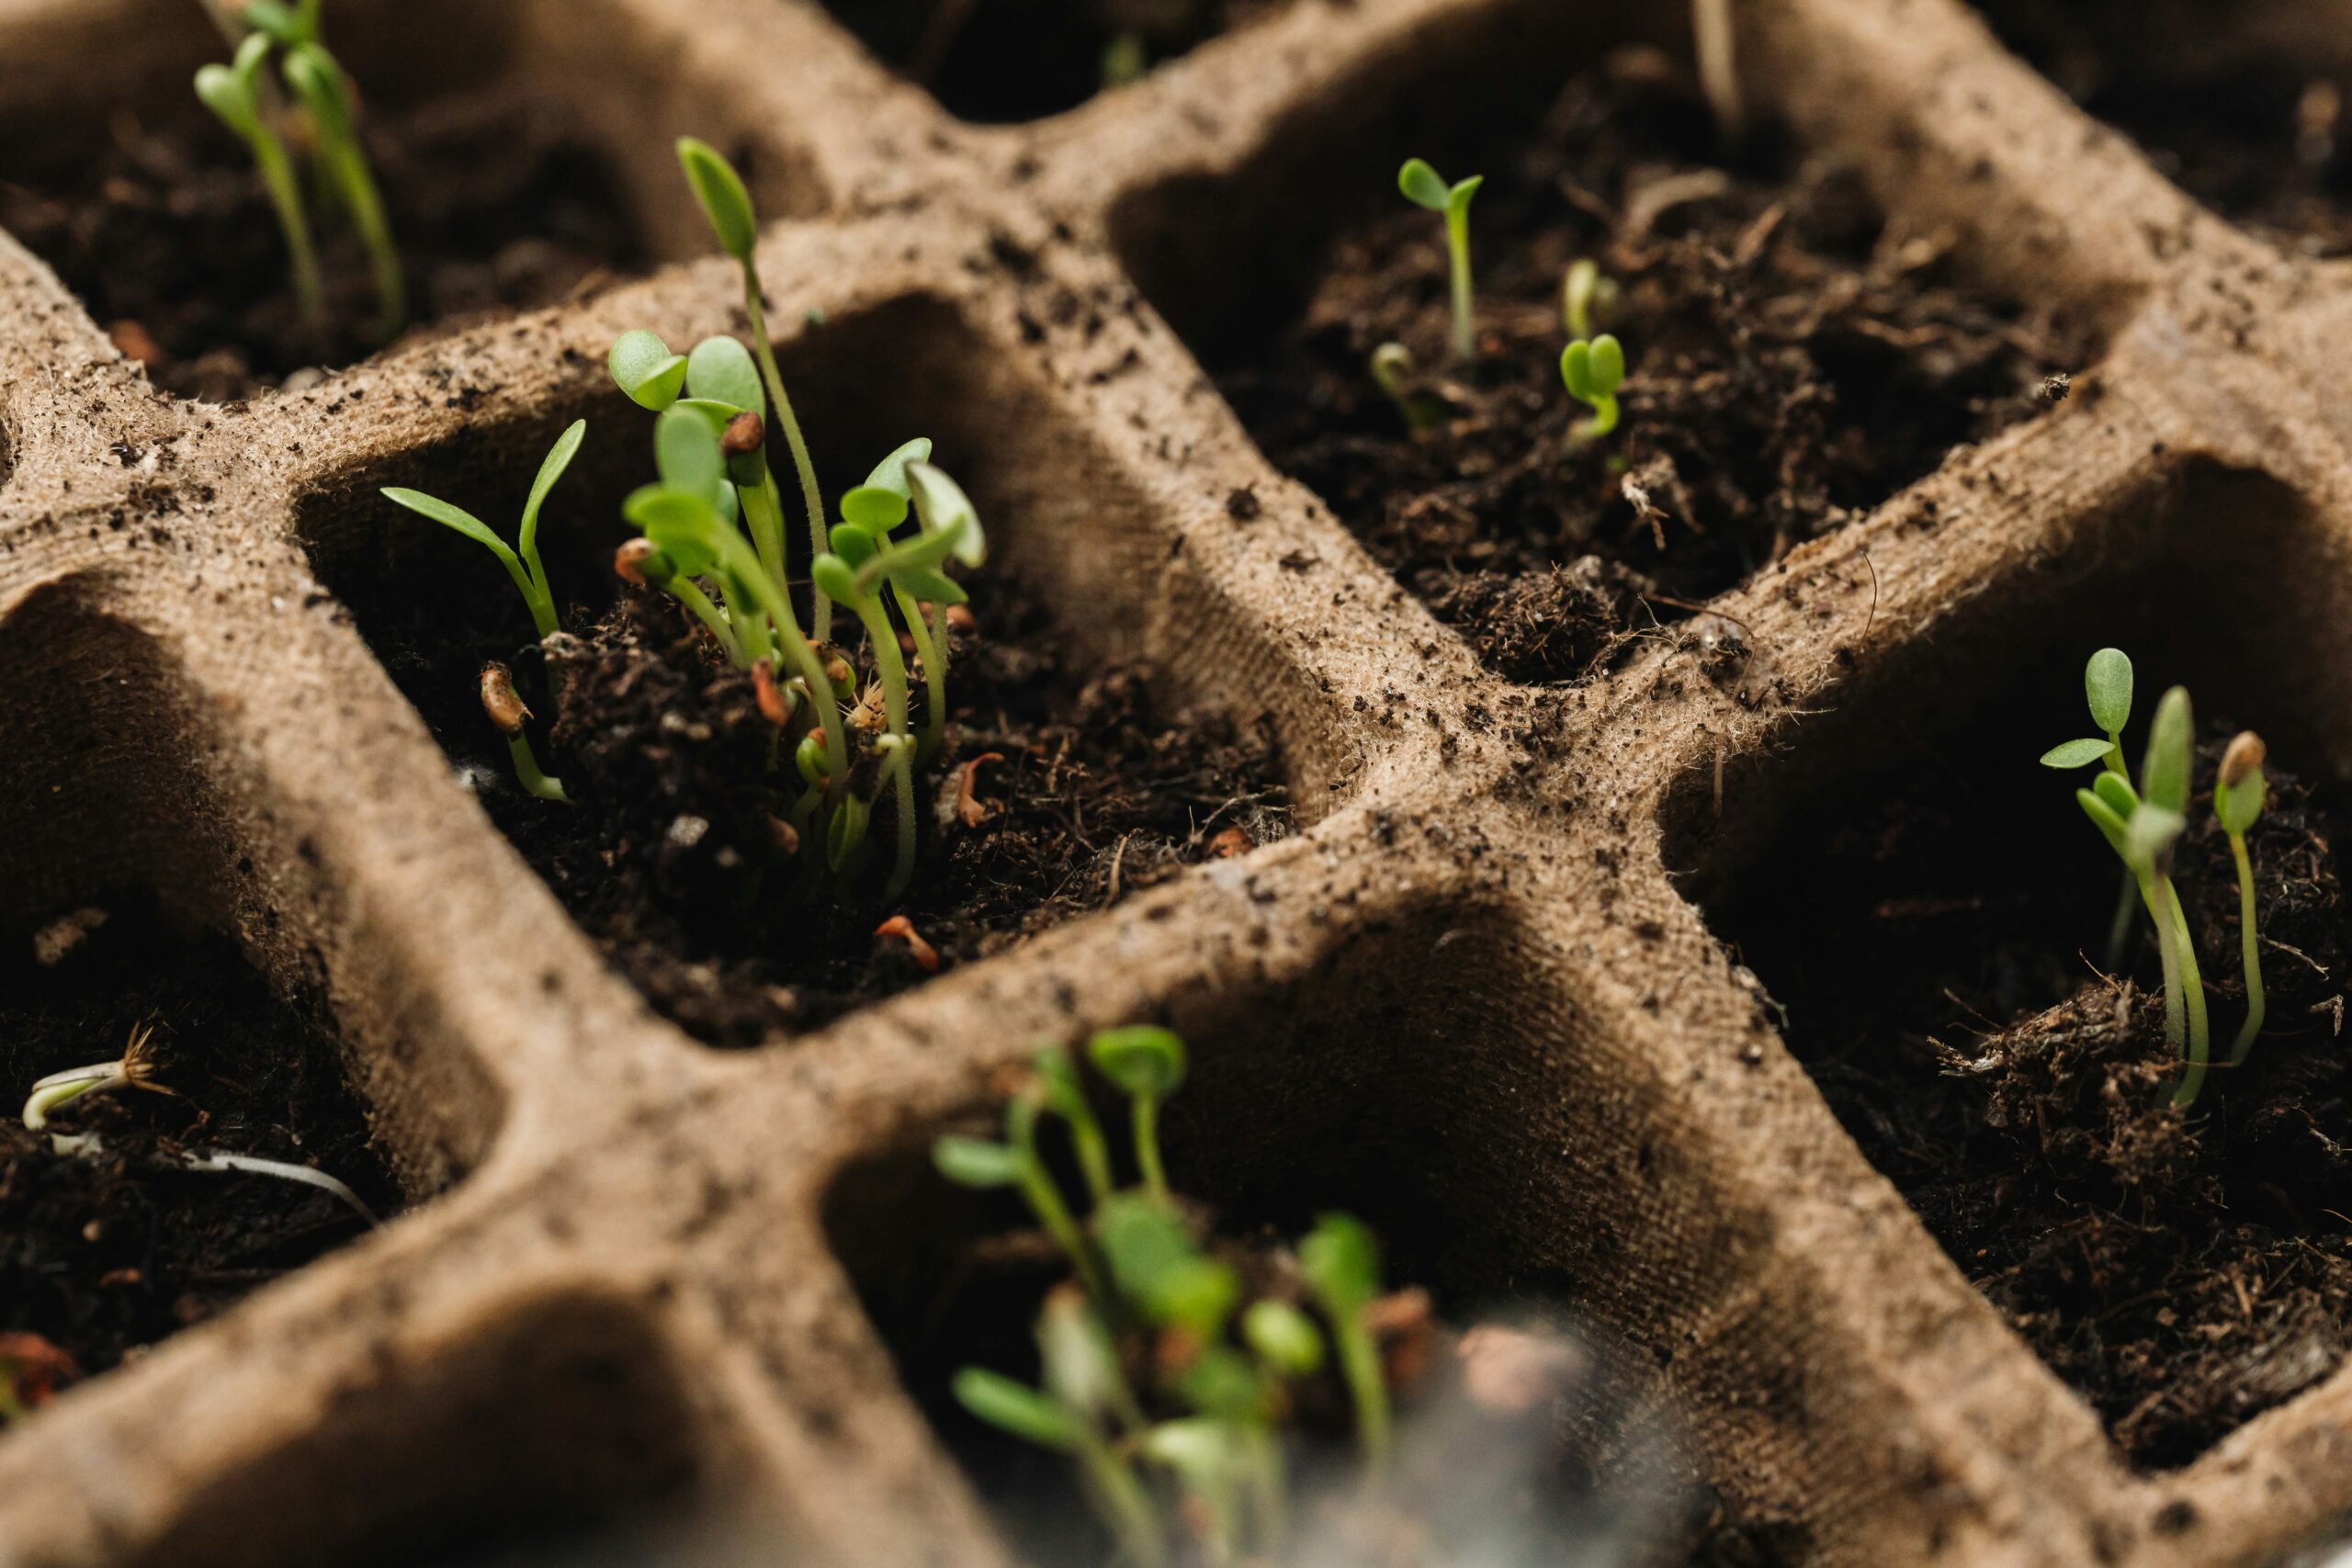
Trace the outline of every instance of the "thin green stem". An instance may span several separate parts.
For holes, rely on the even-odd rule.
[[[745,657],[732,619],[713,602],[693,580],[679,576],[672,580],[668,588],[712,634],[737,665],[747,665],[750,661]]]
[[[1165,1531],[1147,1488],[1129,1464],[1099,1438],[1091,1435],[1080,1441],[1076,1453],[1090,1494],[1105,1523],[1120,1544],[1122,1561],[1126,1568],[1160,1568],[1167,1559]]]
[[[785,527],[780,496],[775,486],[773,475],[762,458],[760,484],[749,487],[739,485],[737,489],[748,531],[760,559],[780,587],[788,586],[784,546]]]
[[[1170,1193],[1163,1168],[1157,1130],[1158,1100],[1154,1096],[1136,1095],[1132,1102],[1132,1133],[1137,1162],[1148,1194],[1163,1206],[1170,1202]]]
[[[1107,1305],[1114,1303],[1077,1224],[1051,1177],[1033,1154],[1023,1156],[1019,1182],[1023,1194],[1042,1225],[1070,1258],[1083,1286],[1093,1301]]]
[[[797,473],[809,529],[811,558],[825,552],[828,543],[822,500],[805,438],[782,380],[766,326],[756,267],[748,260],[742,264],[746,310],[752,332],[752,344],[775,417],[782,426]],[[812,611],[816,641],[831,640],[831,605],[820,593]]]
[[[820,660],[797,623],[787,593],[759,570],[747,586],[775,626],[786,649],[809,690],[826,740],[826,798],[832,801],[845,786],[850,757],[839,710]],[[744,547],[737,541],[739,553]]]
[[[2200,974],[2180,900],[2168,875],[2159,878],[2159,886],[2178,956],[2180,987],[2185,994],[2188,1016],[2188,1068],[2171,1103],[2184,1108],[2193,1102],[2202,1086],[2210,1055],[2210,1026]]]
[[[896,815],[893,871],[883,894],[885,904],[896,901],[910,884],[914,873],[918,845],[915,795],[913,782],[914,744],[910,738],[904,739],[892,761],[893,769],[894,810]]]
[[[913,639],[925,680],[926,716],[917,762],[928,762],[942,748],[946,716],[946,644],[944,635],[944,608],[933,605],[933,614],[941,619],[937,626],[927,622],[917,601],[894,582],[890,587]]]
[[[379,307],[378,335],[380,341],[390,341],[405,323],[407,310],[405,281],[400,258],[376,182],[354,130],[348,138],[337,135],[329,150],[328,167],[340,198],[368,256]]]
[[[1360,1443],[1367,1463],[1376,1469],[1385,1462],[1391,1438],[1388,1399],[1378,1350],[1358,1311],[1332,1321],[1333,1343],[1356,1411]]]
[[[291,162],[277,133],[265,122],[256,124],[249,143],[288,250],[291,279],[302,320],[313,332],[322,329],[325,319],[323,288],[314,243]]]
[[[2259,964],[2254,884],[2249,857],[2243,832],[2233,831],[2229,835],[2236,873],[2240,904],[2242,956],[2248,1011],[2231,1048],[2230,1066],[2242,1065],[2266,1021],[2267,1001]]]
[[[546,774],[540,768],[526,736],[519,730],[509,738],[510,751],[519,782],[526,793],[539,799],[566,804],[571,803],[560,780]]]
[[[2181,996],[2178,956],[2170,922],[2166,918],[2153,874],[2135,873],[2135,884],[2157,934],[2165,992],[2165,1028],[2167,1043],[2175,1050],[2185,1050],[2187,1042],[2185,1004]]]
[[[1473,285],[1466,207],[1450,207],[1444,217],[1450,259],[1453,321],[1452,346],[1455,359],[1467,362],[1476,355]]]

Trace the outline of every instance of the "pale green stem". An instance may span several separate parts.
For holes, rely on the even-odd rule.
[[[946,716],[946,673],[947,646],[944,634],[944,607],[933,606],[937,626],[927,622],[917,601],[894,582],[890,586],[912,637],[925,679],[926,721],[917,762],[928,762],[943,746]]]
[[[1157,1131],[1158,1099],[1154,1096],[1137,1095],[1132,1100],[1132,1131],[1137,1162],[1148,1194],[1163,1206],[1170,1202],[1170,1194],[1164,1172]]]
[[[2210,1027],[2201,976],[2178,895],[2168,875],[2158,879],[2178,954],[2180,987],[2185,994],[2188,1015],[2188,1068],[2171,1103],[2184,1108],[2193,1102],[2201,1088],[2210,1056]]]
[[[1378,1350],[1359,1310],[1344,1314],[1335,1314],[1332,1325],[1334,1346],[1356,1410],[1359,1439],[1367,1463],[1377,1470],[1385,1461],[1388,1451],[1390,1426],[1388,1398]]]
[[[1023,1153],[1019,1181],[1023,1196],[1043,1226],[1070,1259],[1091,1299],[1106,1306],[1115,1300],[1108,1292],[1075,1220],[1049,1174],[1034,1154]]]
[[[1161,1568],[1167,1559],[1165,1532],[1148,1491],[1130,1465],[1102,1439],[1091,1434],[1081,1441],[1075,1451],[1096,1506],[1120,1545],[1123,1568]]]
[[[915,807],[912,773],[916,746],[908,726],[909,690],[905,667],[898,644],[897,632],[879,599],[866,594],[853,607],[875,646],[876,664],[882,680],[888,732],[899,739],[901,748],[893,782],[898,818],[894,869],[885,890],[885,902],[899,897],[912,879],[916,843]]]
[[[828,548],[823,503],[804,435],[783,382],[766,327],[756,267],[747,259],[742,265],[746,308],[756,355],[775,416],[783,428],[797,469],[808,524],[812,560]],[[815,639],[822,643],[831,639],[831,608],[830,601],[819,593],[813,608]]]
[[[780,585],[768,581],[763,571],[748,585],[776,628],[785,648],[810,692],[826,739],[827,799],[831,801],[845,785],[851,759],[841,717],[820,660],[800,628],[787,595]]]
[[[380,341],[390,341],[405,323],[407,310],[405,282],[400,258],[378,188],[365,154],[356,141],[356,130],[351,140],[336,139],[330,151],[328,167],[335,182],[339,197],[368,254],[379,305],[378,334]]]
[[[525,734],[518,731],[509,738],[510,751],[519,782],[527,794],[543,800],[571,804],[560,780],[546,774],[540,768]]]
[[[1467,362],[1476,355],[1473,285],[1470,256],[1467,207],[1449,208],[1444,216],[1451,267],[1453,329],[1453,350],[1455,359]]]
[[[2158,940],[2164,987],[2166,1042],[2174,1050],[2185,1050],[2187,1042],[2185,1005],[2181,988],[2179,959],[2171,924],[2167,919],[2155,880],[2152,873],[2138,873],[2135,878],[2138,891],[2149,913]]]
[[[303,207],[299,184],[281,139],[266,123],[257,124],[249,142],[288,250],[291,278],[302,321],[314,331],[322,327],[325,317],[322,282],[311,231]]]
[[[672,579],[668,590],[684,604],[729,652],[731,660],[739,665],[748,664],[734,623],[729,615],[715,604],[694,581],[682,576]]]
[[[2123,871],[2116,909],[2110,922],[2106,967],[2110,972],[2119,971],[2123,965],[2130,939],[2137,891],[2135,874],[2128,866]],[[2110,745],[2102,761],[2106,769],[2129,782],[2129,773],[2122,758],[2120,735],[2109,733]]]
[[[788,586],[784,546],[785,527],[780,495],[763,457],[761,483],[752,487],[737,486],[747,527],[758,557],[780,587]]]
[[[2252,868],[2242,831],[2229,833],[2238,883],[2242,932],[2242,953],[2248,1012],[2232,1045],[2230,1065],[2242,1065],[2265,1022],[2267,1001],[2260,970]]]

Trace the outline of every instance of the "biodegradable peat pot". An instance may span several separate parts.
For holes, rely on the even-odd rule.
[[[540,314],[421,321],[417,336],[300,388],[220,404],[164,397],[46,265],[0,238],[0,914],[15,943],[93,904],[198,932],[175,963],[253,969],[270,1030],[340,1057],[356,1111],[325,1118],[406,1201],[396,1220],[63,1395],[0,1441],[0,1560],[39,1564],[424,1562],[575,1528],[709,1528],[750,1561],[984,1564],[1012,1560],[987,1502],[932,1426],[900,1280],[933,1267],[944,1239],[918,1159],[930,1137],[984,1111],[1036,1039],[1151,1018],[1193,1041],[1197,1088],[1170,1146],[1178,1181],[1245,1219],[1349,1203],[1392,1240],[1392,1272],[1453,1300],[1533,1293],[1617,1337],[1766,1559],[1823,1563],[2250,1564],[2273,1561],[2352,1512],[2352,1382],[2328,1342],[2178,1446],[2147,1448],[2043,1360],[1887,1178],[1912,1177],[1860,1123],[1805,1015],[1824,942],[1917,889],[1814,872],[1820,812],[1867,805],[1932,764],[1984,795],[2049,741],[2050,689],[2103,639],[2268,737],[2279,764],[2324,792],[2352,770],[2352,539],[2340,347],[2352,295],[2324,224],[2280,245],[2198,205],[1948,0],[1742,0],[1736,53],[1751,112],[1781,140],[1737,161],[1733,246],[1790,193],[1849,191],[1859,228],[1792,196],[1785,222],[1861,285],[1882,368],[1819,367],[1849,407],[1921,353],[1967,348],[1926,415],[1889,402],[1901,456],[1815,485],[1689,576],[1604,500],[1565,531],[1649,583],[1657,619],[1559,654],[1498,633],[1555,609],[1526,582],[1552,563],[1467,505],[1488,601],[1396,551],[1396,522],[1340,494],[1278,396],[1317,352],[1316,301],[1372,331],[1386,276],[1424,330],[1430,284],[1379,204],[1407,154],[1458,175],[1550,152],[1545,112],[1630,44],[1686,56],[1679,8],[1533,0],[1294,0],[1070,112],[1012,129],[956,120],[803,0],[523,0],[499,6],[338,0],[336,42],[396,131],[526,110],[597,191],[594,253]],[[1076,666],[1131,669],[1156,709],[1248,741],[1288,832],[1169,876],[1109,904],[884,998],[752,1021],[753,1050],[714,1051],[649,1005],[452,765],[480,743],[435,706],[445,628],[490,563],[374,500],[405,482],[500,515],[565,423],[588,417],[592,441],[550,516],[581,563],[615,538],[611,502],[643,472],[642,427],[605,380],[610,339],[644,324],[682,344],[739,324],[734,274],[707,249],[668,151],[687,131],[741,155],[770,225],[759,262],[832,491],[904,434],[929,433],[989,520],[999,566]],[[30,189],[183,114],[188,73],[215,51],[192,7],[125,0],[0,0],[0,178]],[[2341,76],[2352,62],[2344,0],[2197,21],[2211,62]],[[1512,227],[1497,201],[1491,330],[1532,343],[1541,271],[1615,231]],[[1871,296],[1878,234],[1917,243],[1937,298]],[[1999,897],[2075,897],[2083,861],[2002,885]],[[458,267],[527,237],[454,217]],[[2303,1014],[2259,1049],[2321,1049],[2324,1015]],[[2340,1250],[2333,1218],[2301,1210],[2305,1242]],[[1907,950],[1853,983],[1930,972]],[[1333,415],[1386,444],[1376,402]],[[1330,280],[1350,247],[1392,269]],[[35,987],[35,1032],[70,1024]]]

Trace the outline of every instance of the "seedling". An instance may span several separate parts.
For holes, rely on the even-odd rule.
[[[586,422],[579,419],[560,434],[540,467],[523,512],[515,547],[511,547],[482,521],[459,507],[413,490],[389,486],[380,491],[389,500],[482,545],[499,559],[523,596],[541,641],[557,632],[558,623],[552,595],[536,544],[540,513],[547,497],[576,455],[584,437]]]
[[[2244,835],[2262,813],[2267,787],[2263,771],[2267,750],[2258,736],[2249,730],[2235,736],[2222,756],[2214,800],[2216,816],[2228,839],[2232,851],[2240,904],[2242,960],[2248,1012],[2231,1047],[2230,1065],[2242,1065],[2262,1027],[2267,1009],[2259,962],[2252,867]]]
[[[1568,434],[1571,447],[1603,438],[1616,428],[1621,413],[1615,393],[1623,381],[1625,367],[1622,347],[1614,335],[1604,333],[1589,342],[1580,339],[1566,345],[1561,359],[1561,373],[1569,394],[1594,409],[1591,416],[1575,423]]]
[[[1398,184],[1401,193],[1415,204],[1442,215],[1450,260],[1453,355],[1461,362],[1474,358],[1476,352],[1473,289],[1467,215],[1471,201],[1483,183],[1483,175],[1475,175],[1449,186],[1428,163],[1416,157],[1408,161],[1399,170]]]
[[[507,741],[519,783],[526,793],[537,798],[565,804],[571,803],[560,781],[542,772],[527,738],[525,726],[531,714],[514,691],[511,671],[503,664],[494,661],[484,665],[480,682],[480,695],[485,714]]]
[[[49,1132],[52,1152],[62,1156],[95,1157],[103,1152],[103,1141],[97,1133],[69,1134],[49,1130],[49,1115],[85,1097],[131,1087],[163,1093],[175,1093],[160,1080],[154,1026],[142,1023],[133,1029],[120,1058],[54,1073],[34,1082],[21,1113],[21,1122],[29,1133]],[[315,1187],[335,1197],[374,1226],[381,1222],[355,1191],[338,1179],[307,1166],[214,1150],[187,1150],[165,1156],[173,1166],[188,1170],[255,1174]]]
[[[387,341],[398,333],[406,318],[405,279],[388,219],[360,139],[350,81],[322,41],[322,0],[300,0],[291,6],[273,0],[249,0],[240,6],[207,0],[207,8],[234,49],[232,63],[202,66],[194,79],[197,96],[250,149],[288,250],[294,290],[305,322],[315,331],[324,325],[324,298],[313,232],[287,144],[297,140],[308,146],[320,200],[340,209],[368,258],[378,306],[377,336]],[[279,63],[277,80],[263,73],[273,54]],[[300,137],[288,134],[298,124]]]
[[[1391,342],[1381,344],[1370,356],[1371,373],[1376,384],[1396,405],[1409,432],[1417,434],[1444,424],[1450,411],[1442,397],[1429,389],[1413,387],[1410,383],[1418,368],[1413,355],[1402,343]]]
[[[757,221],[748,189],[730,164],[709,144],[693,138],[681,138],[676,146],[682,168],[722,247],[740,265],[753,348],[777,422],[782,425],[799,480],[813,556],[823,552],[827,537],[822,500],[807,445],[777,367],[767,328],[756,264]],[[831,605],[820,601],[813,616],[814,633],[818,642],[831,639]]]
[[[2188,1065],[2171,1103],[2186,1109],[2200,1092],[2210,1059],[2210,1021],[2197,954],[2171,872],[2174,847],[2186,824],[2193,761],[2193,726],[2188,694],[2177,685],[2166,692],[2156,707],[2137,789],[2122,765],[2121,733],[2130,716],[2133,677],[2129,659],[2110,648],[2094,655],[2086,671],[2086,695],[2095,722],[2104,734],[2061,744],[2042,756],[2043,764],[2065,770],[2098,763],[2103,767],[2092,788],[2077,790],[2078,802],[2121,860],[2156,932],[2165,986],[2166,1042],[2185,1054]],[[2262,808],[2264,749],[2257,736],[2239,735],[2226,752],[2215,799],[2216,816],[2231,841],[2237,874],[2249,1013],[2233,1045],[2231,1062],[2242,1062],[2263,1024],[2264,997],[2259,971],[2251,867],[2242,837]]]
[[[1564,275],[1562,297],[1563,321],[1570,340],[1590,339],[1596,326],[1606,326],[1615,314],[1620,297],[1619,284],[1600,272],[1598,264],[1589,258],[1581,258],[1570,265]]]
[[[1163,1028],[1137,1026],[1100,1032],[1089,1040],[1088,1058],[1130,1097],[1141,1188],[1118,1188],[1105,1141],[1069,1057],[1048,1047],[1007,1108],[1005,1142],[944,1137],[933,1147],[937,1168],[962,1186],[1019,1189],[1040,1224],[1071,1259],[1080,1280],[1049,1292],[1036,1325],[1043,1387],[1032,1388],[981,1368],[964,1368],[952,1385],[957,1401],[975,1416],[1021,1438],[1072,1456],[1084,1492],[1117,1540],[1124,1562],[1144,1568],[1171,1561],[1173,1525],[1189,1528],[1210,1562],[1269,1561],[1280,1552],[1289,1527],[1288,1486],[1278,1422],[1293,1404],[1290,1385],[1322,1373],[1335,1346],[1366,1454],[1376,1461],[1389,1447],[1386,1388],[1365,1313],[1379,1292],[1376,1247],[1360,1223],[1328,1214],[1298,1248],[1298,1269],[1329,1326],[1329,1337],[1299,1304],[1274,1294],[1245,1303],[1241,1274],[1202,1245],[1194,1211],[1169,1195],[1159,1158],[1156,1110],[1184,1077],[1182,1042]],[[1082,1216],[1071,1207],[1036,1151],[1037,1120],[1046,1114],[1064,1122],[1088,1197]]]

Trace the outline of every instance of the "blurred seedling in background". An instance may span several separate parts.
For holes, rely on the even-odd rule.
[[[1601,439],[1613,431],[1619,423],[1620,410],[1616,393],[1625,376],[1623,349],[1614,335],[1604,333],[1596,339],[1573,341],[1562,353],[1561,375],[1570,395],[1591,407],[1594,413],[1572,425],[1568,439],[1572,447]]]
[[[156,1027],[143,1022],[132,1031],[120,1057],[49,1075],[33,1083],[21,1112],[21,1123],[29,1133],[48,1134],[52,1154],[66,1157],[96,1157],[104,1152],[103,1141],[97,1133],[74,1134],[50,1129],[51,1115],[87,1098],[131,1088],[169,1094],[176,1092],[162,1081]],[[380,1223],[370,1208],[342,1180],[307,1166],[214,1150],[178,1150],[158,1156],[175,1168],[196,1171],[260,1175],[316,1188],[331,1194],[373,1225]]]
[[[1572,263],[1564,275],[1562,295],[1563,323],[1571,341],[1589,339],[1597,328],[1605,328],[1613,321],[1621,296],[1618,283],[1601,273],[1597,263],[1587,257]]]
[[[294,160],[298,152],[307,158],[311,175],[307,185],[323,210],[341,214],[368,258],[378,308],[375,334],[380,342],[396,337],[407,317],[405,277],[377,183],[360,137],[355,92],[348,77],[322,41],[322,1],[202,0],[234,51],[231,62],[207,64],[195,76],[196,96],[251,151],[288,248],[293,289],[303,321],[314,333],[325,328],[325,297],[314,230]],[[266,69],[275,60],[276,76]]]
[[[1400,192],[1415,204],[1442,216],[1450,265],[1453,355],[1459,362],[1474,358],[1476,348],[1468,221],[1469,205],[1484,180],[1477,175],[1449,186],[1426,161],[1414,157],[1402,165],[1397,178]]]
[[[1057,1047],[1043,1049],[1005,1110],[1003,1141],[946,1136],[933,1146],[937,1168],[962,1186],[1015,1190],[1071,1264],[1076,1279],[1048,1293],[1035,1327],[1042,1375],[1035,1388],[985,1368],[965,1367],[953,1382],[956,1398],[980,1421],[1072,1458],[1082,1490],[1129,1564],[1148,1568],[1195,1556],[1217,1564],[1272,1561],[1284,1549],[1293,1514],[1283,1434],[1302,1390],[1336,1359],[1364,1458],[1376,1469],[1389,1450],[1388,1389],[1369,1319],[1380,1296],[1378,1252],[1367,1229],[1347,1215],[1325,1214],[1289,1262],[1251,1275],[1303,1283],[1295,1300],[1276,1288],[1250,1301],[1240,1270],[1205,1244],[1200,1212],[1169,1193],[1158,1144],[1157,1111],[1186,1076],[1182,1043],[1164,1028],[1137,1026],[1101,1032],[1089,1041],[1088,1059],[1129,1099],[1138,1187],[1122,1186],[1074,1062]],[[1062,1123],[1084,1193],[1082,1204],[1069,1200],[1038,1148],[1039,1127],[1049,1119]]]
[[[82,1373],[74,1357],[39,1335],[28,1332],[0,1333],[0,1429],[27,1417],[50,1401],[62,1385],[77,1381]]]
[[[2164,978],[2166,1040],[2188,1063],[2171,1103],[2183,1109],[2193,1103],[2202,1088],[2211,1055],[2210,1021],[2198,957],[2172,873],[2176,845],[2186,826],[2194,760],[2194,728],[2189,696],[2184,687],[2170,688],[2156,705],[2137,788],[2123,765],[2121,738],[2132,707],[2133,672],[2130,660],[2118,649],[2101,649],[2086,668],[2086,699],[2101,736],[2064,742],[2042,755],[2042,764],[2062,770],[2100,764],[2093,788],[2076,790],[2078,803],[2121,860],[2156,934]],[[2234,739],[2225,755],[2214,802],[2216,816],[2231,842],[2238,884],[2249,1014],[2233,1046],[2232,1063],[2242,1063],[2263,1022],[2263,990],[2258,964],[2252,873],[2243,836],[2263,809],[2265,749],[2250,731]]]
[[[1402,343],[1391,342],[1381,344],[1370,356],[1370,369],[1374,381],[1395,404],[1410,433],[1419,434],[1440,427],[1449,419],[1452,411],[1442,396],[1430,388],[1413,385],[1419,367],[1409,350]]]

